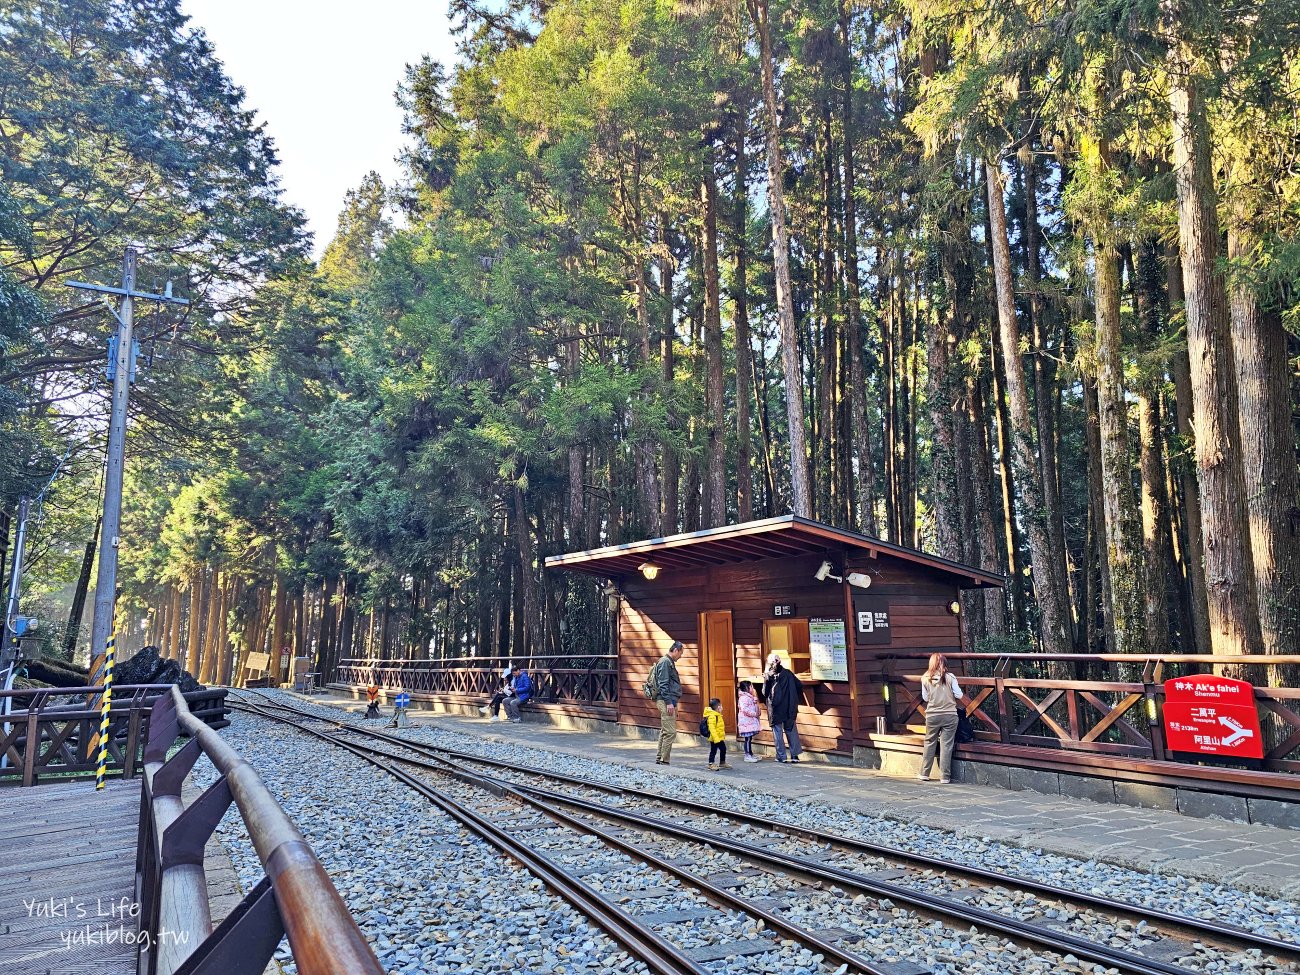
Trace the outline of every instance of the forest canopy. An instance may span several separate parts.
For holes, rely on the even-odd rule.
[[[158,349],[135,389],[123,591],[155,641],[208,680],[231,675],[250,651],[309,655],[323,672],[343,657],[587,655],[606,651],[606,605],[593,584],[540,571],[546,555],[794,512],[1007,575],[1007,588],[962,597],[966,645],[1004,651],[1290,653],[1300,644],[1300,506],[1297,481],[1300,171],[1300,6],[1266,2],[1008,2],[977,7],[940,0],[689,3],[670,0],[451,1],[460,46],[455,64],[409,64],[396,96],[405,114],[404,178],[389,186],[372,173],[349,194],[321,260],[308,261],[299,216],[280,202],[273,149],[203,39],[168,0],[143,7],[109,0],[51,4],[0,2],[0,165],[0,420],[7,432],[0,498],[7,513],[67,450],[74,461],[35,570],[48,588],[72,581],[90,537],[102,436],[104,314],[56,287],[68,275],[110,275],[125,240],[143,240],[155,276],[183,276],[196,303],[182,321],[160,314],[146,332]],[[13,83],[30,61],[39,84]]]

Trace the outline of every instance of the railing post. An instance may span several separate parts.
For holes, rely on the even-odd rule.
[[[173,975],[230,975],[235,972],[256,974],[262,972],[271,960],[285,931],[270,878],[264,876],[221,923],[194,951]]]
[[[993,685],[997,689],[992,693],[997,693],[997,732],[1004,745],[1008,744],[1011,740],[1011,712],[1010,703],[1006,697],[1006,675],[1011,667],[1010,659],[1000,655],[993,669]]]
[[[1158,696],[1163,693],[1163,685],[1148,680],[1144,685],[1144,693],[1151,747],[1152,757],[1157,760],[1169,760],[1163,733],[1163,727],[1160,721],[1158,705]]]
[[[134,779],[136,775],[139,746],[139,738],[142,712],[139,707],[133,706],[129,714],[127,739],[123,756],[123,780],[129,780]]]
[[[23,774],[22,785],[26,787],[35,785],[35,765],[40,749],[39,712],[34,709],[29,710],[26,721],[26,742],[24,752]]]

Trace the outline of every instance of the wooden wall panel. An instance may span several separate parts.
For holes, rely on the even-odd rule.
[[[884,554],[874,560],[857,551],[828,550],[824,553],[692,570],[663,569],[653,582],[634,575],[618,580],[624,599],[619,624],[620,672],[618,721],[626,724],[657,728],[659,721],[656,705],[643,697],[641,687],[649,670],[675,639],[687,648],[678,666],[684,688],[677,719],[680,732],[694,733],[701,716],[699,645],[699,614],[707,610],[731,610],[737,681],[762,673],[762,626],[776,603],[794,603],[796,618],[843,618],[846,612],[844,587],[832,581],[818,582],[813,577],[823,559],[831,560],[834,574],[863,571],[872,575],[871,593],[889,598],[891,618],[891,643],[850,649],[852,683],[808,683],[797,723],[801,738],[809,749],[851,752],[854,741],[854,712],[857,708],[858,741],[866,743],[884,709],[881,655],[898,649],[956,651],[962,646],[959,619],[947,611],[947,604],[958,595],[958,579]],[[759,742],[772,742],[765,714]]]

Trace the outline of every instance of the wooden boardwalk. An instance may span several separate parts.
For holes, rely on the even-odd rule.
[[[140,793],[140,782],[114,780],[99,794],[90,781],[0,789],[0,971],[6,975],[126,975],[135,971],[134,875]]]

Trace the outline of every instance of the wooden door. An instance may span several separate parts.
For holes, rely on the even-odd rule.
[[[729,736],[735,735],[736,726],[736,686],[732,624],[732,614],[730,610],[702,612],[700,631],[702,635],[701,661],[702,685],[701,689],[702,709],[708,705],[708,700],[713,697],[719,698]]]

